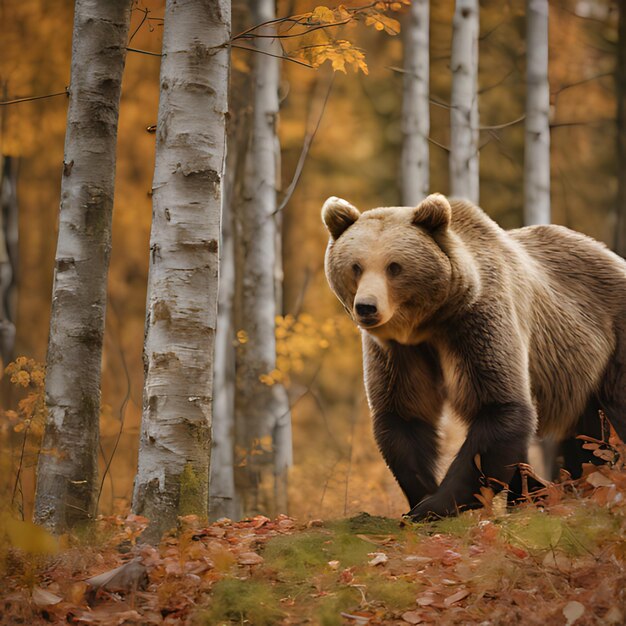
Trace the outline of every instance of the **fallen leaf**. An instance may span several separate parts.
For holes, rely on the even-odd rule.
[[[46,590],[39,587],[34,587],[32,593],[32,600],[35,605],[41,608],[55,605],[62,601],[62,598]]]
[[[328,566],[333,570],[337,570],[339,566],[340,562],[337,560],[332,560],[328,562]]]
[[[429,606],[435,602],[435,595],[431,592],[425,592],[420,596],[416,599],[416,603],[420,606],[424,607],[425,606]]]
[[[244,552],[238,556],[237,561],[240,565],[245,565],[249,566],[256,565],[263,563],[264,561],[263,557],[254,552]]]
[[[410,624],[420,624],[423,620],[419,612],[415,611],[409,611],[402,614],[402,620]]]
[[[448,597],[444,599],[444,606],[449,607],[455,603],[463,599],[469,595],[469,590],[462,589]]]
[[[579,602],[575,601],[570,601],[564,606],[563,610],[563,614],[566,619],[566,626],[570,626],[576,622],[585,612],[585,606]]]
[[[371,566],[375,566],[387,563],[388,559],[387,555],[385,553],[377,552],[375,553],[369,553],[368,556],[373,557],[368,563]]]
[[[91,587],[92,591],[96,591],[101,588],[111,591],[129,591],[133,589],[145,589],[149,581],[146,569],[140,558],[136,558],[118,567],[88,579],[85,582]]]

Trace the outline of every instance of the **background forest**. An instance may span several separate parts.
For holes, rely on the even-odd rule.
[[[343,27],[343,36],[364,52],[368,71],[333,72],[328,62],[315,71],[292,62],[282,62],[279,133],[281,145],[280,199],[294,179],[305,143],[310,143],[302,173],[282,213],[283,315],[277,327],[278,367],[289,396],[293,426],[293,464],[289,476],[289,513],[301,519],[350,515],[362,510],[397,517],[407,508],[403,497],[375,448],[363,391],[359,337],[326,285],[322,262],[327,236],[318,216],[323,200],[330,195],[344,197],[362,209],[400,203],[399,173],[402,138],[402,35],[394,36],[353,22]],[[104,514],[128,512],[136,469],[143,379],[142,363],[155,139],[158,99],[163,2],[140,0],[134,6],[122,93],[117,152],[117,174],[102,381],[100,476],[105,475],[98,510]],[[19,237],[15,355],[45,363],[59,201],[71,49],[73,2],[57,0],[1,0],[0,4],[2,101],[57,93],[47,98],[5,105],[0,108],[0,153],[16,163]],[[617,6],[609,1],[556,0],[550,2],[551,184],[552,220],[613,245],[617,185],[615,72],[617,33]],[[484,0],[480,8],[480,205],[504,228],[522,226],[525,71],[525,2]],[[0,469],[1,497],[16,504],[26,520],[32,517],[36,458],[43,425],[37,404],[37,367],[32,379],[29,413],[16,410],[27,391],[3,378]],[[448,193],[448,168],[451,28],[454,2],[431,2],[431,143],[430,190]],[[251,52],[233,48],[229,139],[236,146],[236,132],[248,113]],[[284,16],[312,11],[316,2],[278,2],[277,15]],[[233,2],[233,33],[252,23],[244,3]],[[231,340],[238,345],[246,340],[239,327]]]

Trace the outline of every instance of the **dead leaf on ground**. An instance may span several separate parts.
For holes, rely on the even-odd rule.
[[[35,605],[41,608],[55,605],[62,601],[62,598],[46,590],[39,587],[34,587],[32,593],[32,600]]]
[[[423,622],[423,620],[420,613],[416,611],[409,611],[402,614],[402,620],[410,624],[419,624]]]
[[[258,565],[264,562],[264,558],[254,552],[244,552],[238,556],[237,560],[238,564],[250,566],[254,565]]]
[[[121,566],[87,579],[85,582],[90,586],[92,592],[102,589],[109,591],[117,591],[124,592],[139,589],[145,589],[149,581],[146,568],[143,564],[141,558],[136,558]]]
[[[367,562],[371,566],[376,566],[384,564],[388,562],[388,557],[385,553],[380,552],[368,553],[368,556],[373,557]]]

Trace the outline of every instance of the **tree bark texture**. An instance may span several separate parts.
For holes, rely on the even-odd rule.
[[[238,329],[244,331],[246,339],[238,345],[236,363],[236,391],[235,410],[237,451],[242,458],[236,473],[236,485],[243,514],[247,515],[263,511],[269,514],[284,511],[286,506],[286,473],[291,461],[290,413],[285,389],[279,382],[269,386],[260,379],[275,370],[276,361],[275,324],[277,295],[275,282],[277,217],[276,212],[277,146],[276,126],[278,113],[279,61],[265,53],[280,54],[280,48],[275,40],[264,37],[255,39],[259,53],[254,56],[252,125],[243,181],[242,200],[238,216],[237,231],[238,287],[236,320]],[[274,0],[250,1],[255,23],[261,23],[275,18]],[[272,34],[273,30],[267,27],[262,34]]]
[[[4,155],[0,162],[0,356],[2,360],[1,367],[5,366],[14,359],[15,324],[17,305],[18,238],[18,216],[17,183],[18,160],[14,157]]]
[[[213,362],[217,309],[220,223],[229,65],[230,2],[226,0],[167,0],[165,10],[153,198],[153,211],[144,352],[145,380],[138,468],[133,497],[133,510],[151,520],[148,538],[155,538],[164,530],[175,525],[177,516],[189,514],[207,515],[212,405]]]
[[[615,239],[615,251],[626,259],[626,8],[621,1],[618,5],[618,30],[617,59],[615,80],[616,86],[617,114],[617,165],[618,169],[617,176],[618,181],[617,202],[617,221]]]
[[[550,104],[548,73],[548,0],[527,0],[526,5],[527,31],[526,37],[527,45],[527,76],[526,101],[524,179],[524,221],[525,225],[538,224],[549,224],[551,220],[550,185],[550,128],[549,124]]]
[[[430,128],[429,91],[429,0],[414,0],[411,4],[404,29],[404,83],[402,120],[404,138],[401,165],[402,187],[402,204],[415,207],[429,192],[429,144],[428,140]]]
[[[234,306],[235,284],[235,256],[233,230],[233,212],[235,175],[238,169],[240,142],[236,140],[241,133],[228,135],[228,151],[224,178],[220,257],[220,275],[218,299],[218,311],[215,344],[215,354],[212,435],[212,445],[210,463],[209,504],[209,518],[214,520],[224,517],[236,519],[239,513],[236,497],[234,474],[234,432],[235,428],[234,409],[235,387],[235,341]]]
[[[57,532],[91,518],[95,514],[100,396],[100,370],[105,317],[107,275],[110,252],[115,170],[115,154],[120,94],[130,18],[131,0],[76,0],[74,20],[70,91],[62,180],[59,228],[54,274],[49,342],[46,367],[46,400],[48,416],[39,463],[34,517],[36,521]]]
[[[475,203],[479,202],[479,165],[478,142],[479,135],[478,96],[477,86],[478,64],[479,5],[477,0],[457,0],[454,13],[451,61],[452,76],[451,97],[451,129],[449,163],[450,169],[450,191],[451,195],[468,199]]]

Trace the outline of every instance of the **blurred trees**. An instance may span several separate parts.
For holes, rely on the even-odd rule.
[[[548,14],[549,8],[547,0],[526,0],[526,19],[527,23],[526,34],[526,109],[525,132],[524,173],[524,224],[550,224],[550,174],[551,170],[550,155],[550,96],[548,76]]]
[[[177,515],[194,514],[207,517],[213,377],[213,357],[217,312],[219,249],[226,116],[228,108],[229,42],[231,23],[230,0],[217,0],[213,2],[167,0],[165,8],[155,169],[152,196],[153,209],[144,354],[145,372],[142,424],[138,466],[133,498],[133,510],[151,520],[150,534],[157,537],[176,522]]]
[[[130,0],[116,0],[103,4],[95,0],[77,0],[75,7],[70,92],[62,180],[58,243],[55,264],[50,333],[46,366],[46,403],[48,412],[42,450],[39,456],[35,520],[59,532],[95,515],[97,490],[101,363],[106,303],[107,274],[110,254],[118,115],[131,6]]]
[[[18,271],[18,209],[17,188],[18,158],[0,155],[0,361],[2,367],[6,366],[14,357],[16,307]]]
[[[478,67],[479,7],[478,0],[456,0],[453,27],[451,62],[452,81],[450,103],[450,143],[449,156],[450,178],[450,194],[457,197],[464,197],[478,204],[479,196],[479,150],[478,141],[479,135],[478,124],[479,120],[478,105]]]
[[[275,278],[279,218],[277,210],[277,181],[279,174],[280,147],[277,135],[280,69],[277,57],[281,55],[281,48],[277,40],[271,38],[276,28],[272,25],[254,30],[254,44],[258,52],[253,57],[249,134],[241,182],[241,196],[235,213],[235,263],[237,275],[235,301],[235,316],[238,339],[236,354],[235,421],[236,462],[236,486],[242,512],[246,515],[267,512],[274,513],[287,510],[286,474],[291,462],[291,435],[289,403],[276,366],[275,320],[277,315],[277,294]],[[250,2],[253,24],[272,22],[276,17],[274,0],[261,0]]]
[[[347,23],[343,36],[367,56],[369,75],[337,73],[328,99],[329,66],[316,72],[294,63],[284,63],[280,89],[283,188],[292,180],[305,140],[320,122],[293,196],[283,211],[284,302],[287,338],[278,338],[279,358],[290,366],[288,388],[293,408],[294,466],[290,474],[290,512],[303,518],[356,512],[363,509],[386,514],[402,513],[406,505],[373,445],[368,412],[363,399],[358,336],[328,290],[322,267],[326,238],[318,217],[321,203],[328,195],[344,196],[362,208],[400,203],[398,176],[402,143],[402,74],[392,70],[403,63],[401,40]],[[145,130],[157,122],[159,56],[128,52],[120,112],[116,190],[103,365],[100,468],[102,475],[119,438],[117,451],[104,482],[99,510],[104,513],[127,511],[136,464],[141,402],[143,341],[155,134]],[[617,14],[609,1],[556,0],[550,3],[550,68],[552,120],[552,219],[613,244],[615,200],[617,190],[614,75]],[[2,153],[20,157],[20,275],[16,351],[42,361],[45,356],[67,99],[61,96],[3,107]],[[523,123],[512,124],[525,110],[525,0],[485,0],[481,5],[479,88],[482,124],[480,132],[481,205],[506,228],[523,224]],[[0,6],[3,53],[0,57],[0,76],[10,98],[62,93],[69,79],[72,6],[63,0],[5,0]],[[431,3],[430,134],[431,190],[449,191],[447,146],[450,138],[450,55],[454,2]],[[134,8],[131,27],[132,47],[159,54],[163,12],[161,0],[141,0]],[[25,415],[19,411],[0,422],[3,451],[1,487],[11,495],[24,434]],[[26,517],[32,510],[32,476],[36,453],[29,442],[21,472]],[[279,16],[314,10],[319,2],[278,2]],[[240,72],[249,71],[254,54],[236,49],[234,56]],[[2,398],[2,409],[14,409],[29,390],[19,386],[10,405]],[[605,12],[582,13],[587,4],[603,8]]]
[[[429,37],[430,27],[430,0],[413,0],[403,27],[404,63],[402,109],[404,138],[402,148],[401,170],[402,204],[416,206],[428,194],[430,175],[429,143],[430,123],[430,87],[429,83],[430,69]]]

